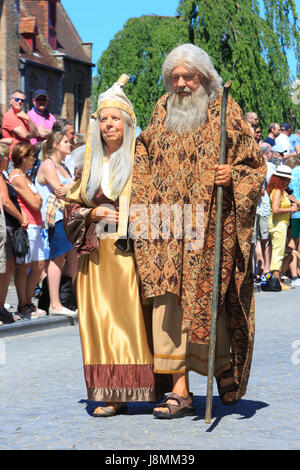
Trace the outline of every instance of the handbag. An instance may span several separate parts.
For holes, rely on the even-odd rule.
[[[76,310],[77,304],[76,293],[73,292],[72,278],[62,275],[61,277],[59,291],[59,297],[62,305],[67,308],[71,310]],[[50,300],[48,285],[48,280],[46,275],[42,283],[42,287],[40,296],[38,302],[38,308],[44,310],[48,313],[49,310]]]
[[[25,230],[20,227],[17,228],[12,231],[12,244],[13,252],[16,257],[24,257],[29,251],[29,239],[28,235],[27,230]]]
[[[261,283],[261,289],[264,291],[278,292],[282,290],[279,280],[271,273],[268,273],[266,276],[266,281]]]

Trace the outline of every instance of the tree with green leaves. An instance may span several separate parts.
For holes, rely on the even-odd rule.
[[[231,93],[244,112],[255,111],[259,116],[261,126],[266,130],[270,122],[275,121],[281,122],[287,121],[296,126],[300,127],[300,116],[299,105],[292,101],[290,94],[292,80],[290,76],[287,58],[287,51],[293,49],[299,62],[297,71],[299,74],[300,34],[294,0],[183,0],[179,2],[177,17],[144,16],[128,20],[121,31],[115,36],[98,62],[98,73],[94,83],[94,94],[97,95],[109,87],[123,73],[130,75],[130,82],[125,89],[134,106],[140,128],[146,127],[157,99],[165,92],[161,78],[161,67],[167,53],[179,44],[190,42],[202,47],[210,56],[224,83],[229,79],[232,81]]]
[[[177,11],[189,25],[189,41],[203,48],[211,57],[224,82],[229,79],[232,81],[231,93],[245,113],[249,111],[254,111],[259,115],[261,125],[266,128],[272,121],[284,122],[289,121],[300,122],[299,107],[293,105],[290,95],[291,80],[287,58],[287,49],[293,49],[298,59],[300,51],[300,37],[294,0],[228,0],[181,0]]]

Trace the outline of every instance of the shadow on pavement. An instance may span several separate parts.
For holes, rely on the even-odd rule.
[[[231,415],[240,415],[240,419],[248,419],[254,416],[258,410],[259,410],[270,405],[265,402],[241,399],[237,404],[230,406],[223,405],[218,397],[214,397],[212,407],[212,418],[214,421],[206,431],[207,432],[211,432],[220,422],[222,418]],[[143,402],[128,402],[128,411],[125,415],[141,415],[152,414],[153,409],[159,402],[155,403]],[[205,420],[206,396],[194,396],[194,400],[193,403],[196,410],[196,415],[191,419],[194,421]],[[86,413],[92,417],[94,409],[98,406],[103,406],[104,402],[94,402],[83,399],[78,402],[81,403],[86,404]]]
[[[205,432],[211,432],[220,422],[222,418],[231,415],[240,415],[240,419],[248,419],[254,416],[258,410],[269,406],[269,404],[264,402],[251,400],[241,399],[238,403],[234,405],[228,406],[223,405],[219,397],[214,397],[212,405],[212,419],[216,419]],[[204,396],[194,396],[194,405],[196,408],[196,415],[193,420],[196,421],[201,419],[205,419],[206,397]]]
[[[129,402],[128,404],[127,402],[128,408],[128,412],[124,413],[127,415],[139,415],[152,414],[153,407],[154,407],[156,403],[142,402]],[[93,416],[93,412],[96,407],[100,406],[104,406],[104,402],[89,401],[84,399],[83,399],[78,402],[86,404],[86,412],[91,416]]]

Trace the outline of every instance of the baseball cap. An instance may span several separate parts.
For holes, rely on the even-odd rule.
[[[33,99],[35,99],[40,96],[44,96],[48,97],[48,92],[46,90],[42,89],[39,89],[35,91],[33,95]]]
[[[286,131],[291,129],[291,125],[287,123],[283,123],[281,126],[281,130]]]

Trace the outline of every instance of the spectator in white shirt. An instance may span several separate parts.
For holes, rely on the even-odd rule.
[[[293,146],[292,143],[289,138],[291,134],[292,133],[290,124],[286,123],[285,123],[281,125],[281,132],[280,134],[275,140],[276,151],[284,154],[284,159],[283,164],[288,157],[297,155],[295,154],[297,153],[293,150]]]

